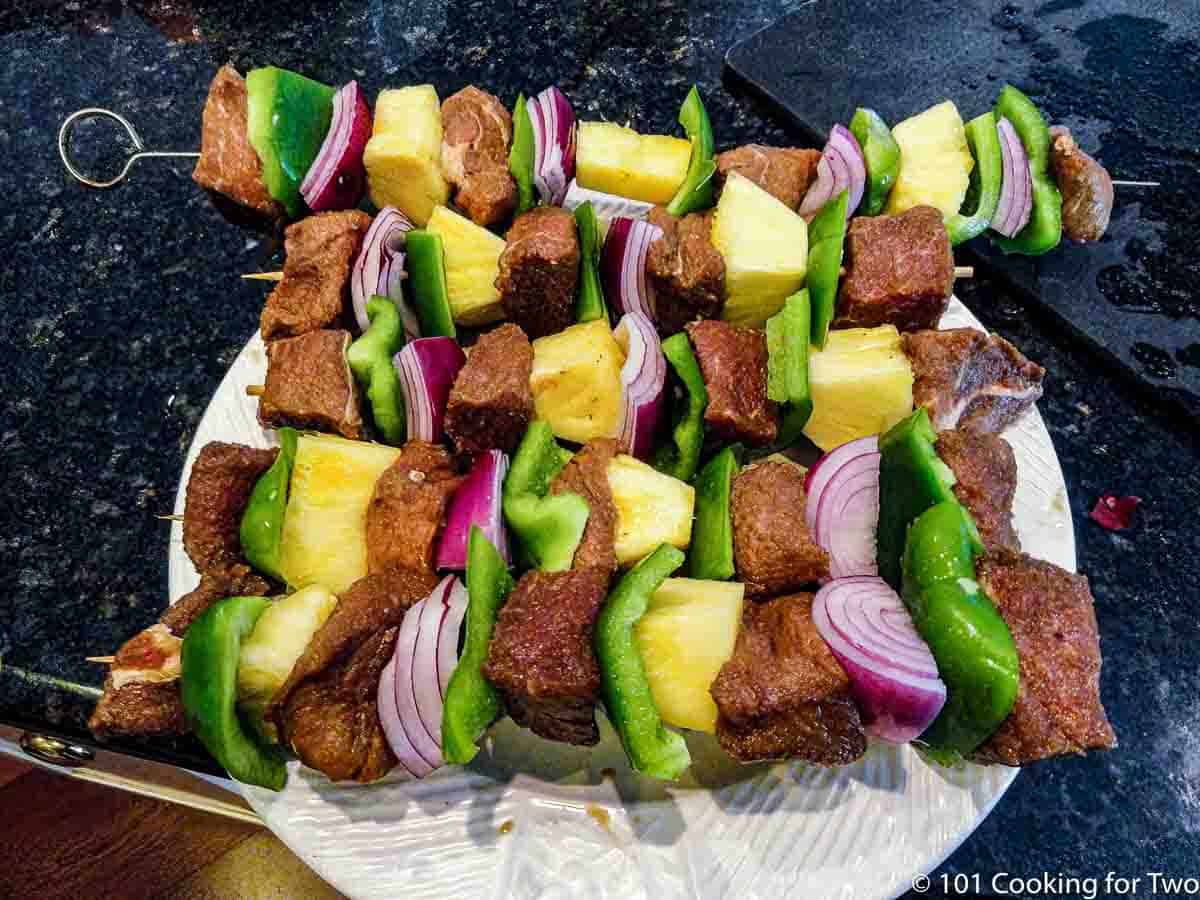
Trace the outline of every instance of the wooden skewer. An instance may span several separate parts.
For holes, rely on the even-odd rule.
[[[183,515],[173,514],[167,515],[156,515],[155,518],[159,520],[178,522],[182,522],[184,519]]]
[[[279,271],[273,271],[271,272],[247,273],[241,275],[241,278],[248,280],[256,280],[278,282],[282,280],[283,276],[283,272]]]
[[[106,664],[111,665],[115,660],[115,656],[91,656],[85,658],[88,662],[100,664]]]
[[[246,395],[254,397],[262,396],[265,392],[265,385],[247,385],[245,389]]]
[[[1139,181],[1117,180],[1113,180],[1112,185],[1118,187],[1144,187],[1151,188],[1160,186],[1160,182],[1148,181]]]
[[[969,279],[974,277],[974,268],[970,266],[956,266],[954,270],[954,275],[955,279]]]

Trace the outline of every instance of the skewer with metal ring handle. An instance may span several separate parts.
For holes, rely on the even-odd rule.
[[[87,186],[100,189],[105,189],[113,187],[125,180],[135,162],[145,158],[198,158],[201,153],[180,151],[147,151],[141,137],[131,123],[121,115],[111,110],[100,108],[85,108],[72,113],[63,123],[58,134],[58,150],[63,163],[69,173],[78,181]],[[124,166],[118,175],[106,181],[101,181],[91,178],[76,166],[70,155],[71,137],[76,124],[84,120],[98,117],[109,118],[123,126],[136,151],[125,162]]]

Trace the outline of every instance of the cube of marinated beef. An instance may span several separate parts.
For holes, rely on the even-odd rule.
[[[617,514],[607,473],[609,464],[618,451],[618,443],[613,439],[596,439],[589,442],[578,451],[551,483],[550,494],[569,492],[581,496],[588,502],[589,516],[582,538],[573,558],[573,568],[595,568],[608,573],[615,571],[618,564],[615,552],[615,543],[617,528]]]
[[[596,744],[599,736],[593,713],[600,689],[600,674],[592,643],[593,625],[608,591],[609,573],[597,568],[580,568],[551,574],[532,570],[522,577],[500,610],[483,673],[502,694],[512,720],[547,739],[582,745]]]
[[[760,446],[774,442],[778,433],[778,405],[767,398],[767,348],[765,334],[759,330],[737,327],[721,321],[706,320],[689,324],[686,329],[694,348],[708,394],[708,402],[704,417],[705,426],[722,440]]]
[[[1114,190],[1111,177],[1105,168],[1076,144],[1069,130],[1063,126],[1055,126],[1050,129],[1052,144],[1051,163],[1056,182],[1062,196],[1062,223],[1064,232],[1073,240],[1083,242],[1099,240],[1108,228],[1114,201]]]
[[[318,213],[288,226],[285,233],[285,260],[282,279],[268,297],[261,315],[260,326],[264,340],[299,335],[338,324],[345,315],[350,294],[350,274],[364,236],[372,221],[370,216],[358,210]]]
[[[1012,447],[998,435],[962,428],[940,434],[936,443],[936,453],[954,474],[956,481],[953,490],[955,495],[971,514],[989,551],[1009,550],[1020,551],[1020,542],[1012,524],[1012,510],[1017,482],[1017,467]]]
[[[178,637],[182,637],[193,622],[212,605],[222,599],[234,596],[265,596],[273,591],[271,582],[258,575],[245,563],[232,564],[215,571],[203,572],[197,587],[168,607],[160,618],[160,623]]]
[[[581,253],[573,216],[562,208],[542,206],[524,213],[515,219],[506,236],[506,246],[499,260],[499,275],[496,282],[506,314],[532,339],[559,332],[574,323],[574,303]]]
[[[215,441],[207,444],[201,449],[192,467],[186,488],[183,533],[184,548],[199,573],[215,573],[244,563],[239,534],[241,517],[257,479],[274,463],[278,449],[257,449],[237,444]]]
[[[444,525],[446,506],[462,480],[455,470],[450,454],[442,446],[411,440],[403,447],[395,460],[378,479],[366,515],[366,536],[368,571],[375,573],[399,569],[433,575],[435,546]]]
[[[510,114],[495,96],[474,86],[468,86],[445,100],[442,105],[443,135],[441,153],[442,169],[448,181],[456,188],[455,202],[477,225],[488,226],[503,222],[516,206],[517,188],[509,168],[508,155],[513,133],[513,124]]]
[[[248,99],[245,81],[235,68],[227,64],[220,68],[211,82],[202,115],[201,151],[192,175],[194,181],[202,187],[221,195],[252,212],[273,220],[281,218],[284,212],[282,206],[271,197],[262,178],[260,161],[248,138]]]
[[[846,273],[841,284],[833,328],[869,327],[891,324],[901,331],[935,328],[947,308],[954,281],[954,262],[950,243],[940,211],[928,206],[916,206],[896,216],[855,217],[850,223],[845,251]]]
[[[805,525],[805,505],[804,478],[799,469],[791,463],[772,461],[753,466],[739,473],[733,480],[731,511],[735,565],[738,578],[745,583],[747,594],[751,596],[768,596],[791,591],[827,578],[830,573],[828,553],[814,542]]]
[[[1004,338],[968,328],[920,331],[903,336],[903,348],[912,366],[914,377],[913,395],[915,404],[928,409],[934,428],[940,431],[961,427],[997,433],[1016,420],[1042,396],[1045,370],[1025,357]]]
[[[472,348],[452,387],[445,412],[445,429],[459,453],[475,453],[495,448],[511,454],[515,450],[534,415],[535,408],[530,383],[533,359],[532,343],[518,325],[504,324],[481,336]]]
[[[1101,702],[1099,685],[1102,660],[1093,600],[1086,578],[1029,556],[1004,552],[986,557],[977,566],[977,577],[986,594],[992,599],[1011,632],[1020,659],[1020,682],[1014,709],[997,731],[972,755],[975,761],[1017,766],[1060,755],[1115,747],[1116,738]]]
[[[358,389],[344,355],[352,339],[348,331],[340,330],[317,330],[296,337],[276,340],[267,344],[268,369],[265,387],[259,399],[258,420],[266,427],[292,426],[336,433],[351,440],[363,439],[364,433]]]
[[[796,758],[823,765],[843,765],[854,761],[865,752],[866,738],[845,672],[820,636],[812,620],[812,594],[803,593],[780,597],[765,603],[751,603],[747,607],[732,657],[723,665],[710,690],[718,709],[717,738],[723,749],[741,762],[774,759]]]
[[[751,144],[723,152],[716,157],[718,185],[722,187],[730,172],[736,172],[747,178],[792,209],[797,210],[815,178],[817,165],[821,157],[821,151],[809,149],[772,147],[758,144]]]
[[[711,218],[710,214],[692,213],[680,219],[670,215],[663,207],[654,207],[646,219],[663,231],[662,236],[651,243],[647,253],[645,270],[654,301],[655,320],[660,334],[665,337],[680,331],[692,320],[718,317],[724,301],[725,266],[723,258],[711,241]]]

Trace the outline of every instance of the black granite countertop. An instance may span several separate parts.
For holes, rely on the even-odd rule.
[[[397,0],[280,6],[135,0],[127,3],[31,3],[0,10],[0,196],[0,364],[3,374],[0,428],[0,721],[80,738],[103,673],[83,657],[106,653],[157,617],[166,601],[166,524],[186,447],[219,378],[256,326],[264,289],[236,275],[274,266],[275,240],[227,224],[190,180],[188,162],[142,163],[129,184],[109,192],[84,189],[65,175],[54,147],[58,125],[75,108],[100,104],[126,113],[154,149],[195,149],[205,88],[214,68],[229,59],[243,69],[272,62],[333,83],[356,77],[370,95],[386,85],[431,81],[443,95],[473,81],[505,97],[557,82],[584,117],[602,116],[650,130],[669,130],[688,85],[700,84],[720,143],[788,141],[770,111],[722,80],[722,58],[729,45],[801,3],[734,0],[646,4],[601,0],[522,4]],[[1102,358],[1075,344],[1039,312],[984,277],[960,287],[966,304],[1051,371],[1042,408],[1066,474],[1082,570],[1091,576],[1104,647],[1103,696],[1121,743],[1113,753],[1037,765],[1022,773],[996,810],[939,871],[991,875],[1200,873],[1200,533],[1193,518],[1200,503],[1200,444],[1191,426],[1111,374]],[[1118,535],[1090,523],[1086,513],[1104,491],[1143,497],[1134,528]],[[210,771],[213,764],[191,744],[124,748]],[[920,41],[896,22],[897,39]],[[1167,20],[1171,5],[1149,4]]]

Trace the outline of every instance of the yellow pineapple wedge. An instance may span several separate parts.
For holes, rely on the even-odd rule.
[[[576,180],[581,187],[661,205],[668,204],[686,177],[691,155],[691,143],[684,139],[661,135],[641,135],[631,129],[609,122],[580,122],[577,129]]]
[[[709,690],[721,667],[732,655],[741,622],[745,587],[740,583],[669,577],[650,599],[649,608],[635,626],[634,633],[655,703],[662,718],[668,725],[713,734],[716,728],[717,708]]]
[[[956,214],[963,204],[974,162],[967,144],[963,121],[954,103],[948,100],[897,124],[893,129],[893,135],[901,150],[900,169],[885,210],[886,214],[897,214],[918,205],[934,206],[946,216]]]
[[[690,543],[696,492],[691,485],[659,472],[652,467],[629,455],[619,454],[608,465],[607,476],[617,514],[617,531],[615,551],[619,563],[624,567],[636,563],[663,543],[668,543],[680,549],[686,549]]]
[[[427,230],[441,236],[443,240],[448,297],[454,322],[466,326],[482,326],[504,318],[504,309],[495,283],[499,273],[499,259],[505,248],[505,240],[443,206],[436,206],[430,217]]]
[[[365,528],[366,510],[379,476],[397,457],[399,450],[377,444],[329,436],[301,435],[298,441],[281,538],[280,570],[288,584],[296,589],[319,583],[338,595],[367,573],[367,554]]]
[[[782,307],[786,298],[797,291],[805,280],[808,251],[807,226],[804,220],[780,201],[740,174],[731,173],[723,188],[712,224],[712,241],[726,263],[726,300],[722,314],[724,319],[738,326],[759,328]]]
[[[371,199],[377,207],[394,206],[419,226],[425,226],[434,208],[449,201],[449,186],[442,174],[440,160],[442,137],[441,107],[436,90],[432,85],[426,84],[382,91],[376,101],[372,135],[366,147],[364,157]]]
[[[579,443],[595,438],[615,435],[619,424],[621,389],[620,373],[625,357],[606,320],[601,319],[571,326],[559,333],[537,339],[532,343],[533,361],[530,381],[537,417],[548,422],[557,437]]]
[[[813,412],[804,429],[805,435],[823,450],[828,451],[848,441],[886,431],[913,411],[913,374],[909,361],[902,348],[900,334],[893,325],[872,328],[830,330],[824,350],[810,348],[809,375]]]

